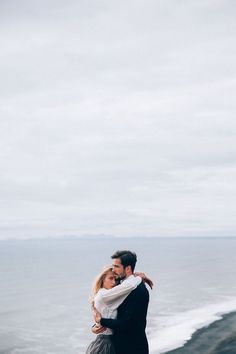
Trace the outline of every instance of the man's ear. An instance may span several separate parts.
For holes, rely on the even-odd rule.
[[[126,267],[125,268],[125,273],[127,274],[131,274],[132,272],[131,266],[130,265]]]

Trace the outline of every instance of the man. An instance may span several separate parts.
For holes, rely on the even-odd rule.
[[[145,331],[146,325],[146,318],[149,300],[149,293],[143,281],[135,290],[133,290],[118,308],[117,319],[111,319],[101,318],[100,313],[96,312],[95,321],[101,324],[101,326],[111,328],[114,334],[114,342],[116,354],[148,354],[148,344]],[[128,278],[133,274],[137,259],[136,254],[130,251],[123,250],[125,251],[118,251],[111,257],[113,260],[113,270],[117,278],[121,281]]]

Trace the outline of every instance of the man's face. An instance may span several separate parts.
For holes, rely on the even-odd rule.
[[[113,269],[113,271],[117,279],[124,279],[126,276],[125,268],[124,267],[121,263],[120,259],[118,257],[117,259],[113,259],[113,265],[112,263]]]

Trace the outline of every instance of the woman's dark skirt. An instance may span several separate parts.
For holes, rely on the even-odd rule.
[[[86,354],[115,354],[114,344],[113,343],[112,339],[112,335],[109,335],[99,334],[93,342],[89,345],[86,351]]]

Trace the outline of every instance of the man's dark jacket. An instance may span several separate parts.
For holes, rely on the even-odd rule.
[[[114,337],[113,335],[116,352],[116,354],[148,354],[148,344],[145,331],[146,325],[146,319],[147,311],[149,300],[149,293],[143,281],[136,289],[132,291],[129,295],[119,307],[118,310],[117,319],[108,319],[102,318],[101,321],[102,326],[107,327],[113,329]]]

